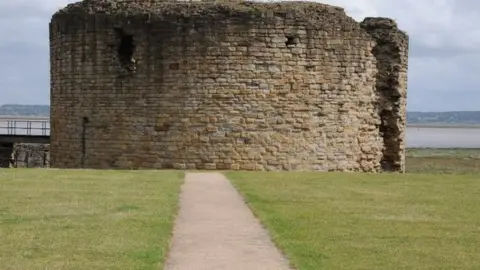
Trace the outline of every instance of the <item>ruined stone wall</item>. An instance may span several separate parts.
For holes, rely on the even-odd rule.
[[[185,5],[155,1],[134,2],[130,1],[90,1],[70,5],[54,15],[50,24],[51,64],[51,166],[61,168],[147,168],[273,170],[327,170],[380,171],[385,154],[395,150],[403,163],[400,146],[383,137],[381,116],[385,96],[378,91],[378,54],[375,50],[378,42],[369,29],[345,15],[342,9],[316,3],[236,3],[232,4],[202,3]],[[401,112],[395,112],[396,121],[400,127],[405,121]],[[404,91],[403,79],[399,79],[398,91]]]
[[[407,81],[408,59],[408,36],[403,32],[397,28],[397,24],[392,20],[387,18],[366,18],[361,24],[364,29],[373,37],[376,42],[373,52],[377,60],[376,90],[379,98],[378,109],[377,109],[381,119],[380,130],[381,135],[384,139],[383,157],[381,161],[382,169],[388,171],[405,171],[405,142],[406,120]]]
[[[12,162],[11,167],[22,168],[44,168],[49,167],[50,158],[49,151],[49,144],[32,144],[24,143],[22,144],[15,144],[13,149],[12,156]]]
[[[0,168],[42,168],[49,167],[49,162],[50,158],[49,153],[49,145],[45,144],[11,143],[2,143],[0,146]]]

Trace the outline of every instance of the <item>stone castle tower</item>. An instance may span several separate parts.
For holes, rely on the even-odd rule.
[[[142,168],[275,170],[366,171],[404,171],[404,143],[408,48],[408,36],[398,29],[394,21],[384,18],[366,18],[361,24],[347,16],[342,8],[311,2],[282,2],[274,3],[209,1],[205,2],[177,2],[154,0],[85,0],[70,5],[54,14],[50,24],[51,68],[51,166],[59,168]]]

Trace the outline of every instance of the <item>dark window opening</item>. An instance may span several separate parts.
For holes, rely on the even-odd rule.
[[[116,28],[115,30],[117,34],[119,41],[118,50],[117,48],[118,57],[123,68],[124,68],[130,71],[134,71],[135,69],[135,61],[133,57],[135,50],[135,44],[133,35],[126,34],[122,29]]]
[[[134,51],[135,46],[134,45],[133,36],[131,35],[124,35],[126,36],[122,36],[118,50],[118,53],[120,58],[122,62],[128,62],[132,59]]]
[[[83,117],[82,120],[82,125],[81,144],[81,167],[83,168],[85,167],[86,155],[86,145],[87,129],[87,125],[89,122],[89,118],[87,117]]]
[[[172,70],[179,70],[180,65],[178,64],[180,63],[173,63],[169,65],[169,68]]]
[[[298,44],[298,38],[297,38],[293,36],[287,36],[286,46],[293,46],[297,44]]]

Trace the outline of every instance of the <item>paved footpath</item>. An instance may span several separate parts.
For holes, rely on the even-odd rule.
[[[180,195],[180,208],[175,227],[169,255],[164,270],[282,270],[289,270],[287,261],[271,241],[269,236],[247,206],[241,196],[225,177],[219,173],[188,173]]]

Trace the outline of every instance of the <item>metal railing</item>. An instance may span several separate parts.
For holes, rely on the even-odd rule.
[[[50,136],[50,118],[30,117],[0,117],[0,135],[6,135],[29,136]]]

